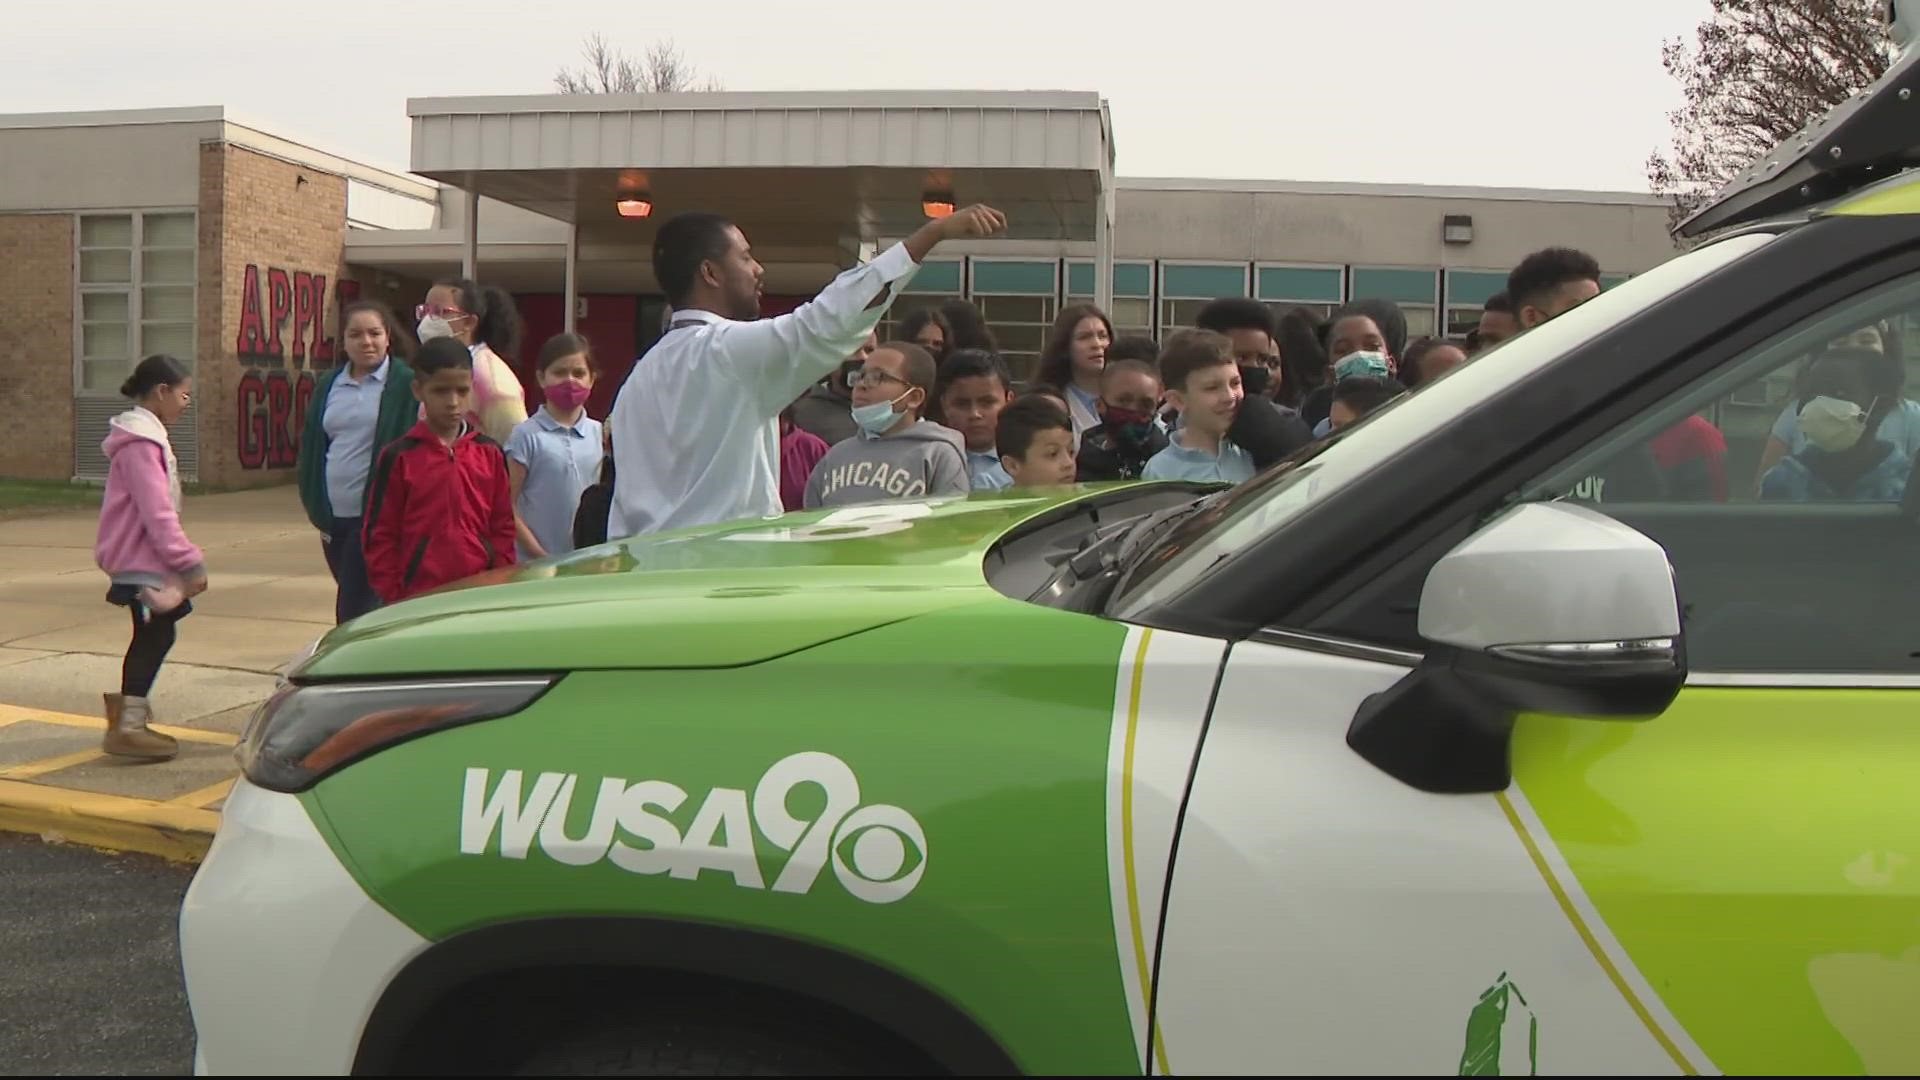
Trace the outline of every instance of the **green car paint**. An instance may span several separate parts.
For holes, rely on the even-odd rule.
[[[574,671],[524,712],[396,745],[326,779],[301,797],[342,862],[377,902],[430,941],[517,919],[619,914],[731,924],[829,946],[905,974],[965,1009],[1030,1072],[1139,1073],[1124,992],[1107,868],[1107,763],[1124,626],[1002,598],[983,588],[967,602],[937,605],[730,673],[720,688],[711,672],[680,670]],[[535,634],[514,637],[516,655]]]
[[[1911,1024],[1920,1011],[1920,829],[1910,765],[1920,753],[1920,694],[1910,689],[1690,688],[1662,715],[1644,724],[1602,724],[1551,717],[1526,717],[1517,727],[1513,756],[1515,777],[1608,929],[1686,1033],[1726,1074],[1910,1074],[1920,1067]]]
[[[313,679],[479,671],[723,667],[752,664],[869,628],[993,596],[981,564],[991,543],[1023,520],[1101,489],[1090,486],[1031,495],[1010,492],[942,502],[892,504],[669,533],[588,548],[557,560],[507,568],[367,615],[333,631],[297,675]]]
[[[1527,1075],[1537,1075],[1538,1057],[1538,1018],[1506,973],[1502,973],[1488,990],[1484,992],[1469,1014],[1458,1075],[1493,1076],[1502,1075],[1502,1063],[1509,1027],[1516,1018],[1511,1008],[1516,1002],[1526,1022]]]

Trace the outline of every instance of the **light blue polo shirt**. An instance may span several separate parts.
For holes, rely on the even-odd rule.
[[[322,426],[329,441],[325,461],[325,480],[332,512],[336,518],[352,519],[362,517],[364,493],[371,469],[380,405],[390,365],[389,358],[383,358],[378,367],[362,380],[352,379],[349,367],[342,370],[331,382],[322,417]]]
[[[544,406],[514,429],[505,448],[508,459],[525,467],[526,475],[515,509],[549,556],[572,552],[572,526],[583,492],[597,479],[604,455],[602,423],[584,415],[575,426],[563,426]],[[523,548],[517,553],[523,562],[531,557]]]
[[[1150,458],[1142,472],[1143,480],[1185,480],[1190,481],[1240,483],[1252,478],[1256,472],[1253,460],[1248,452],[1225,438],[1220,441],[1220,452],[1216,455],[1183,446],[1180,441],[1181,433],[1176,433],[1168,446]]]
[[[978,491],[1001,490],[1012,487],[1012,478],[1005,470],[996,452],[980,452],[968,451],[966,455],[969,472],[971,490]]]

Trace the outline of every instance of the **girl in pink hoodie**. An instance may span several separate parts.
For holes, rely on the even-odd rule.
[[[114,418],[102,447],[110,465],[95,548],[96,564],[110,576],[109,602],[130,609],[133,631],[123,665],[121,692],[104,694],[108,729],[102,744],[106,753],[160,761],[177,754],[177,740],[149,729],[151,714],[147,696],[175,639],[177,622],[192,611],[189,599],[208,587],[202,552],[185,535],[180,522],[181,484],[167,429],[177,422],[191,404],[191,377],[181,362],[167,355],[153,355],[143,360],[120,389],[136,406]]]

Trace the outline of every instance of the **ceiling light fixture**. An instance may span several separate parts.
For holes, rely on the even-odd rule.
[[[953,196],[949,193],[928,192],[923,195],[922,209],[925,216],[931,219],[937,219],[947,217],[954,213],[955,207]]]
[[[620,216],[626,218],[645,218],[650,216],[654,205],[646,199],[636,196],[626,196],[617,201],[616,208]]]

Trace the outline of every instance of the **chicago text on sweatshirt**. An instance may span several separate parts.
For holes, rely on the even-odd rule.
[[[894,499],[904,499],[969,493],[970,483],[961,436],[953,430],[923,419],[900,432],[878,437],[857,436],[835,445],[813,470],[806,489],[806,508],[829,508]]]

